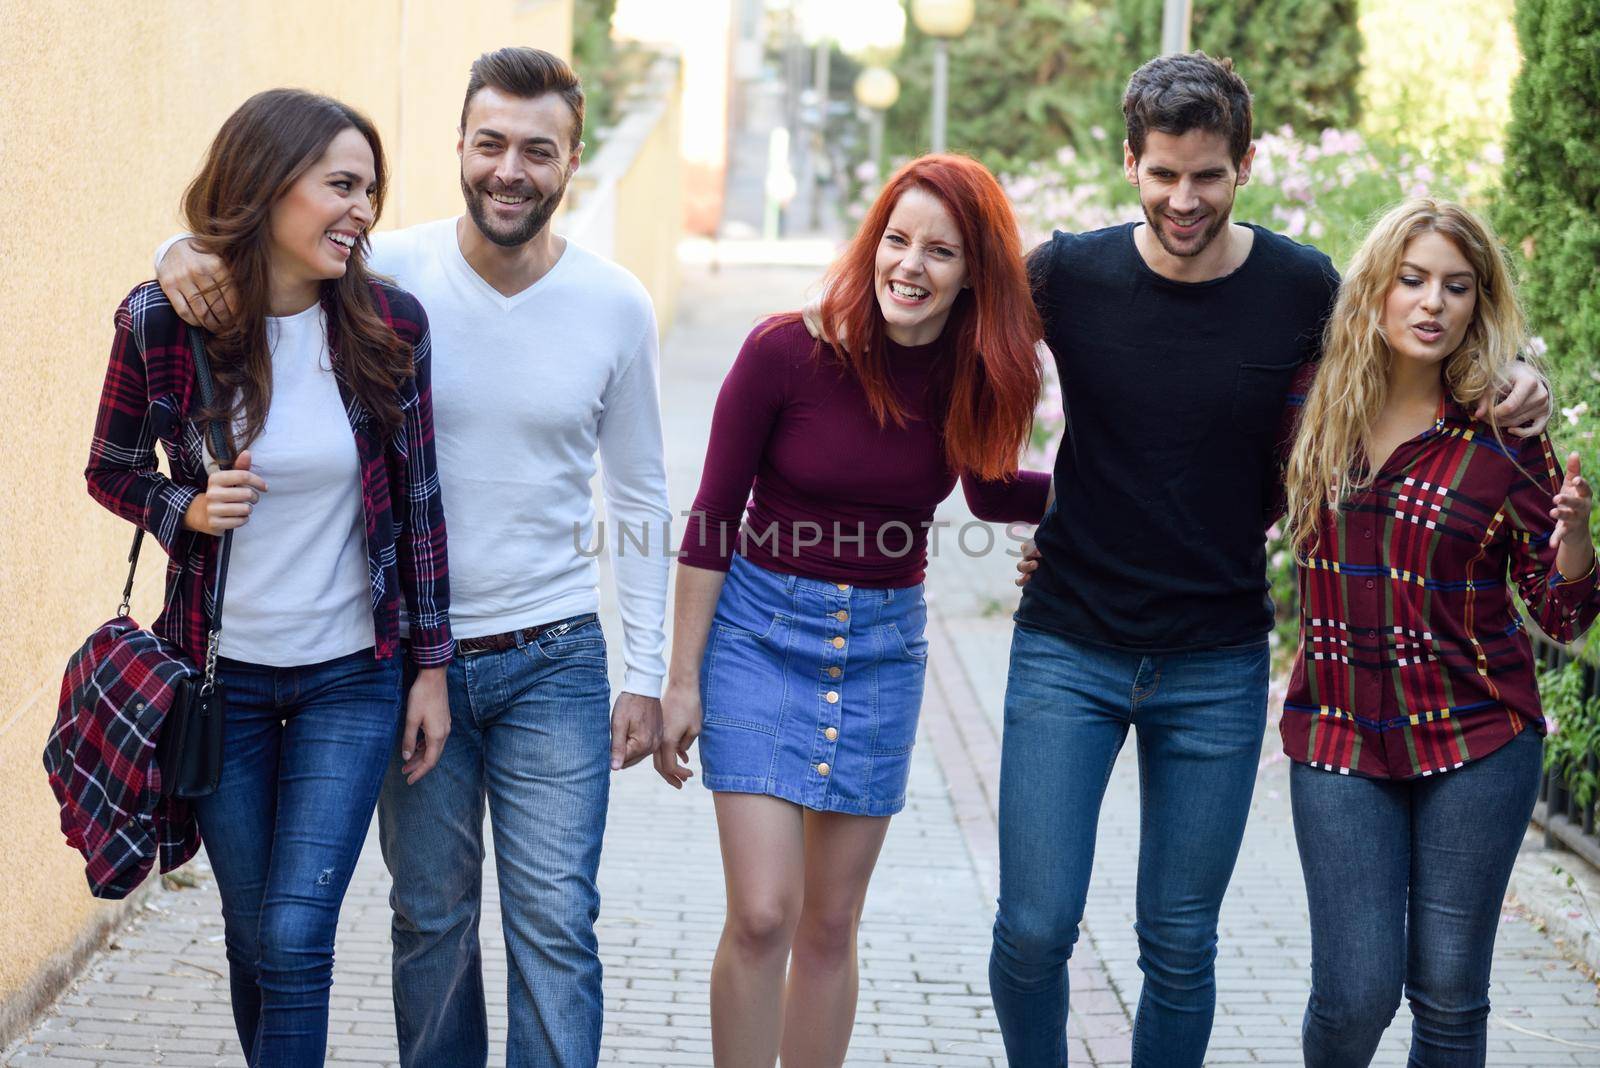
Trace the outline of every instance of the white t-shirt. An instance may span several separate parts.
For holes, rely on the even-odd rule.
[[[235,529],[225,590],[219,653],[225,657],[261,665],[288,667],[318,663],[373,647],[375,639],[357,447],[331,366],[322,307],[318,304],[297,315],[266,320],[272,364],[272,395],[264,428],[250,445],[251,467],[268,485],[244,526]]]
[[[428,315],[433,344],[432,387],[437,456],[447,526],[451,622],[456,638],[482,636],[546,623],[599,609],[595,508],[590,486],[598,456],[606,507],[605,545],[613,561],[624,633],[625,691],[659,697],[665,673],[664,618],[669,567],[666,524],[669,520],[660,408],[657,328],[648,292],[628,271],[569,241],[558,261],[536,284],[507,298],[472,270],[459,249],[454,218],[394,231],[373,233],[371,266],[419,298]],[[636,548],[648,533],[648,553]]]

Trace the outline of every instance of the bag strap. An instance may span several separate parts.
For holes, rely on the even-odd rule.
[[[203,692],[209,693],[214,687],[217,652],[221,632],[220,623],[225,587],[226,574],[231,553],[232,529],[223,533],[218,571],[213,588],[213,612],[207,621],[208,634],[204,670]],[[191,328],[188,332],[202,404],[209,409],[214,402],[215,387],[202,333]],[[141,527],[136,527],[128,557],[129,568],[118,610],[118,616],[128,616],[141,547],[146,531]],[[224,469],[231,467],[234,458],[218,419],[208,420],[212,455]],[[164,604],[169,603],[175,592],[182,573],[181,567],[166,587]]]
[[[209,408],[216,398],[216,382],[211,375],[211,362],[205,351],[205,336],[195,329],[189,328],[189,348],[194,352],[195,375],[200,383],[200,402]],[[133,526],[133,544],[128,550],[128,580],[122,584],[122,600],[117,605],[117,616],[126,616],[133,605],[133,579],[139,571],[139,551],[144,545],[144,527]],[[225,468],[235,461],[219,421],[211,418],[206,426],[211,433],[211,455]],[[226,572],[230,549],[234,543],[231,530],[222,534],[222,572]],[[162,604],[172,603],[174,593],[178,593],[178,580],[183,576],[180,568],[167,585]],[[218,619],[222,617],[222,574],[218,575],[218,586],[213,593],[213,602],[216,606]]]
[[[233,530],[229,529],[222,535],[219,563],[212,590],[212,612],[208,620],[208,631],[201,694],[209,694],[214,688],[227,572],[230,558]],[[189,335],[202,404],[209,409],[214,403],[215,387],[202,333],[191,329]],[[222,469],[230,469],[235,459],[219,419],[212,419],[208,422],[212,454]]]

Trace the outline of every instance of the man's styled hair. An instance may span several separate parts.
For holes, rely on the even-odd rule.
[[[486,86],[518,98],[534,98],[550,93],[559,94],[575,116],[570,147],[575,149],[582,138],[584,120],[584,93],[579,77],[568,63],[550,52],[526,46],[510,46],[482,54],[472,63],[461,115],[461,129],[465,134],[468,110],[473,99]]]
[[[1226,137],[1234,165],[1240,164],[1252,140],[1252,105],[1250,92],[1244,80],[1234,71],[1231,59],[1216,59],[1200,51],[1162,55],[1143,64],[1130,78],[1122,102],[1127,141],[1135,159],[1141,158],[1149,130],[1179,136],[1197,128]]]

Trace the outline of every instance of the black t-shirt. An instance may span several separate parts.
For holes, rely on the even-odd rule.
[[[1159,276],[1138,255],[1132,223],[1084,234],[1057,233],[1028,257],[1034,292],[1062,384],[1067,429],[1054,465],[1056,500],[1036,534],[1043,561],[1024,591],[1016,621],[1090,643],[1146,653],[1211,648],[1260,639],[1274,623],[1265,568],[1264,518],[1276,496],[1279,473],[1274,441],[1295,368],[1319,356],[1321,333],[1338,286],[1338,274],[1325,254],[1257,226],[1248,259],[1230,275],[1201,283],[1180,283]]]

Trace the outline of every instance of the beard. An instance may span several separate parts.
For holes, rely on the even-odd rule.
[[[1232,203],[1228,204],[1227,209],[1214,214],[1213,220],[1195,240],[1192,245],[1179,245],[1169,236],[1164,227],[1165,217],[1158,212],[1153,211],[1141,202],[1141,209],[1152,232],[1167,253],[1173,256],[1186,258],[1200,255],[1230,222]]]
[[[491,218],[484,202],[489,196],[488,191],[473,188],[463,174],[461,178],[461,187],[469,214],[480,232],[494,244],[507,248],[518,247],[532,240],[546,227],[563,198],[570,176],[550,195],[535,202],[523,217],[507,225],[498,223]],[[524,195],[518,192],[509,195]]]

